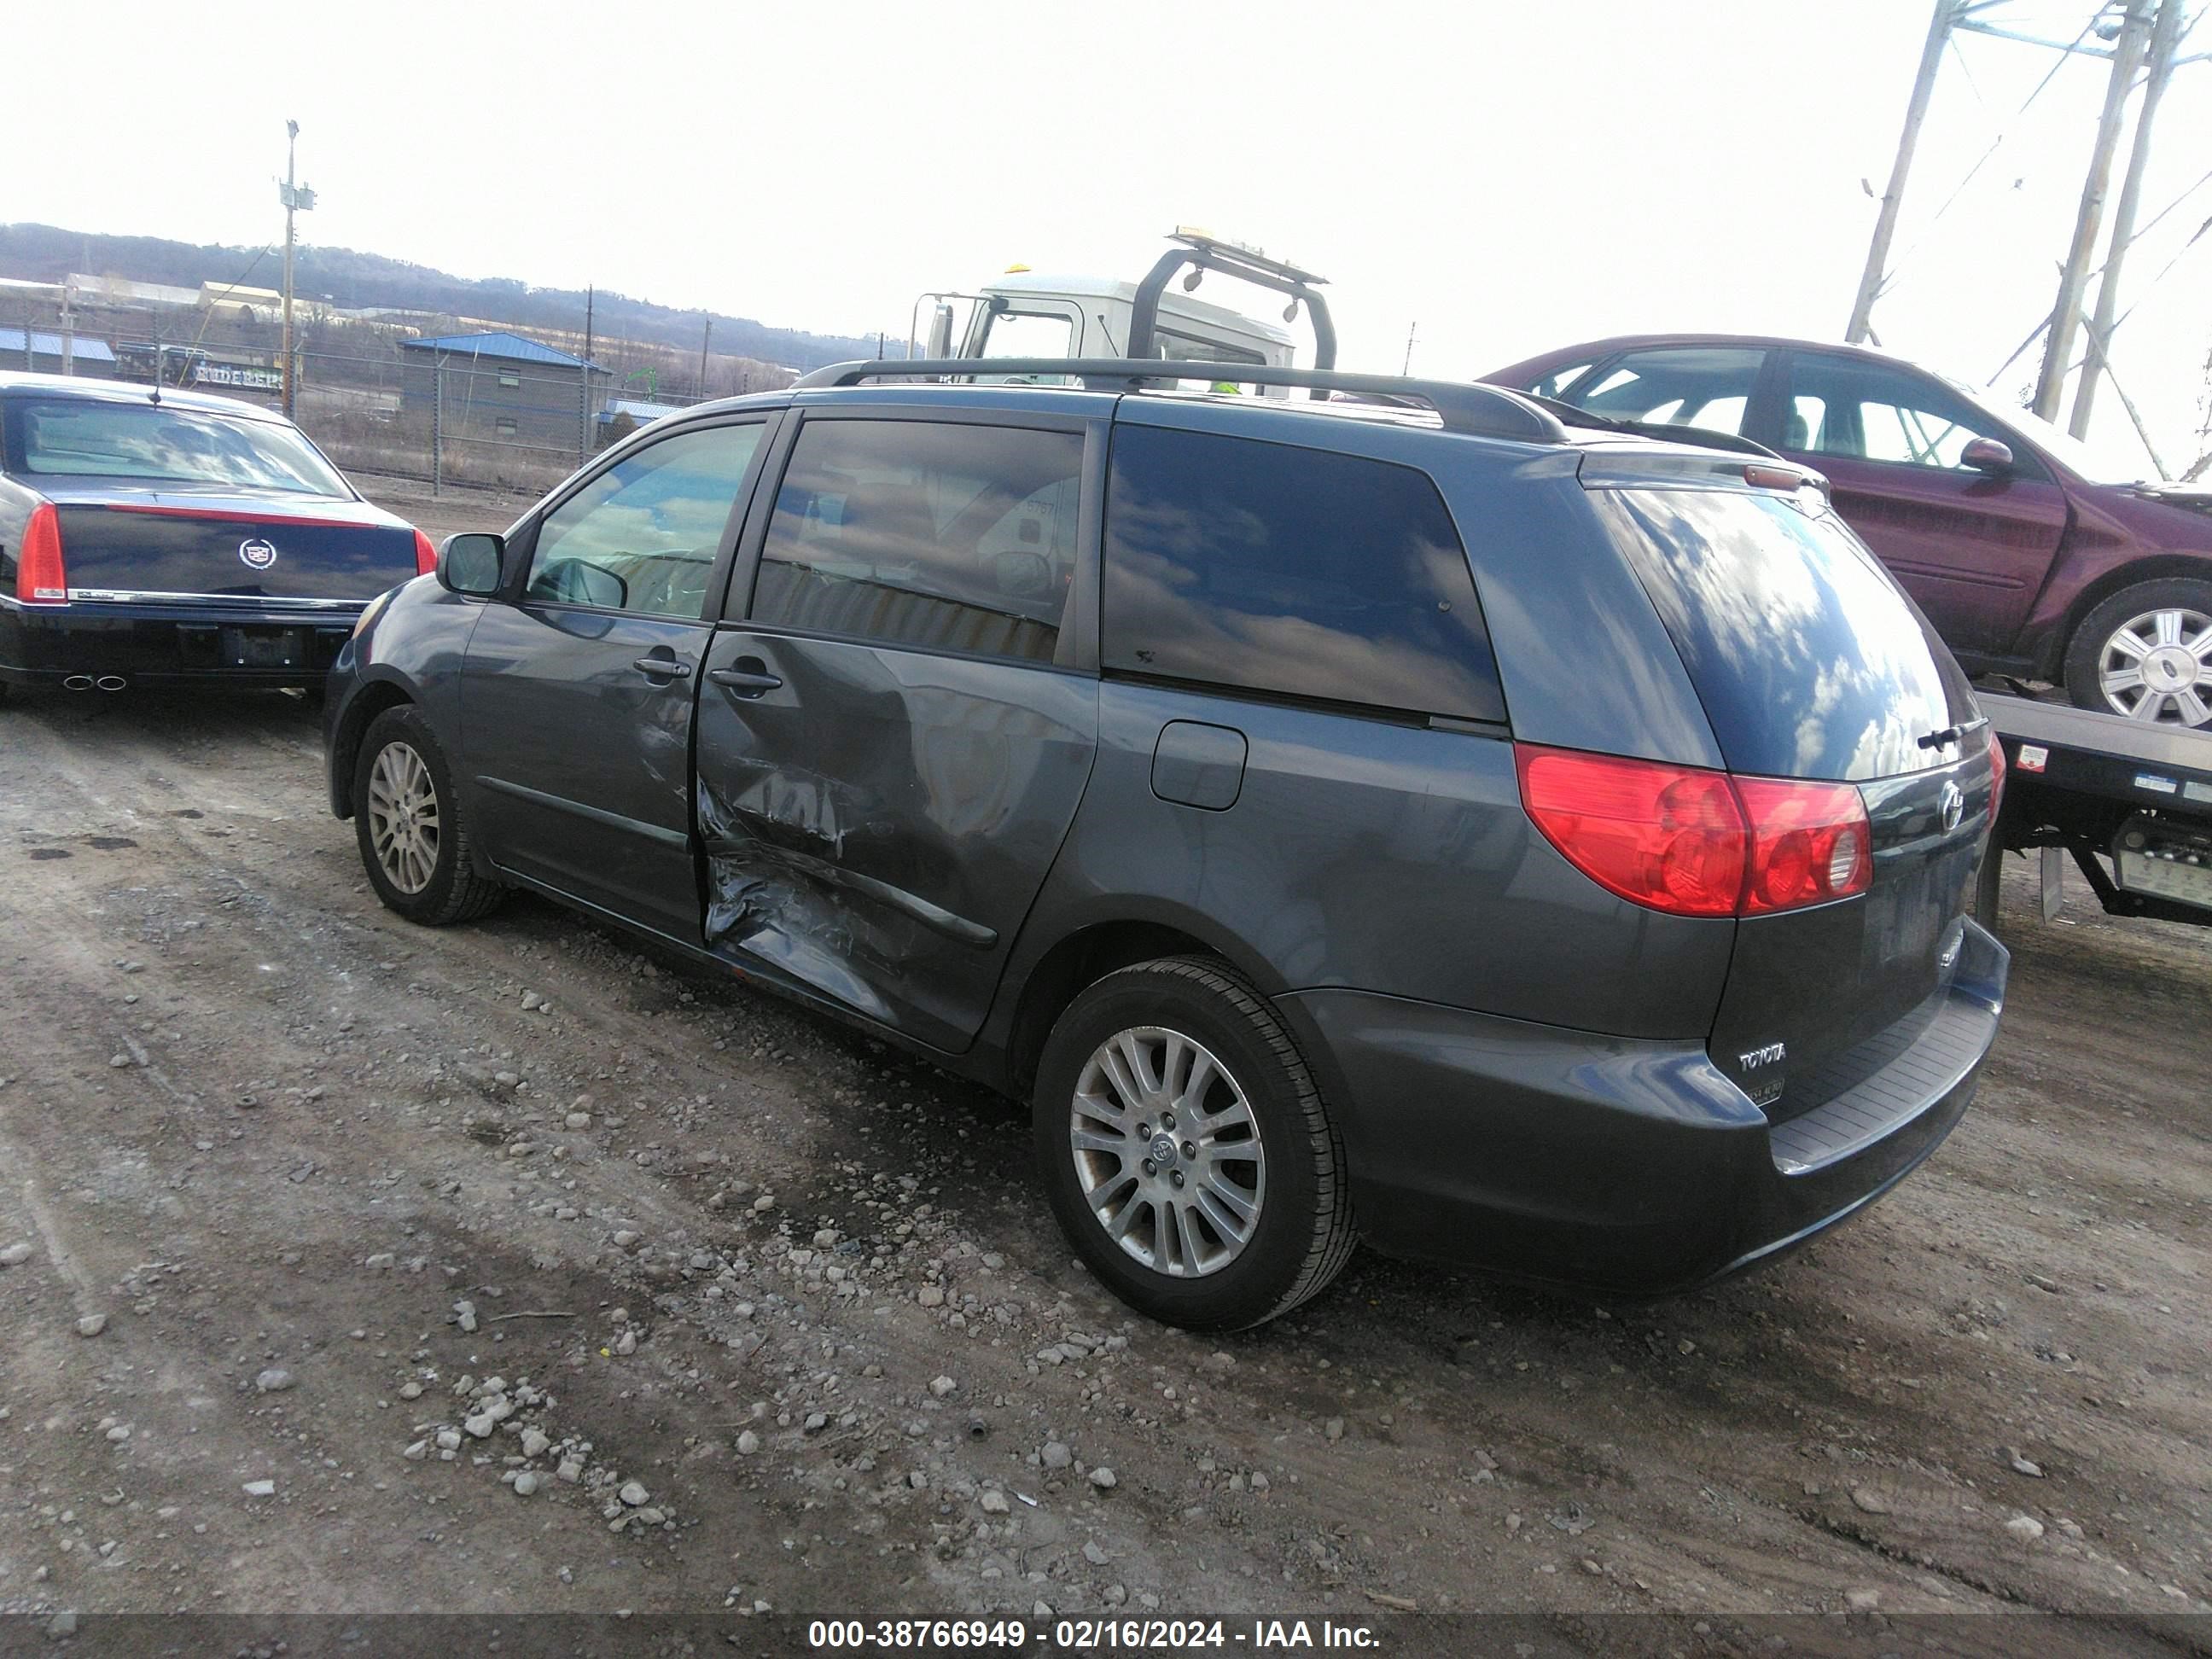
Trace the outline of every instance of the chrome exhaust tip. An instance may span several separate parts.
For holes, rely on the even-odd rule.
[[[74,691],[85,691],[94,688],[94,682],[91,675],[76,674],[65,678],[62,683],[64,689]]]
[[[110,675],[100,677],[94,683],[99,690],[104,692],[118,692],[127,689],[128,682],[124,677]]]

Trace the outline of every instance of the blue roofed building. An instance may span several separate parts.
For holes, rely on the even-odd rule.
[[[482,440],[575,454],[612,379],[610,370],[513,331],[492,331],[402,341],[402,416],[427,425],[434,408],[441,431],[448,438]]]
[[[58,333],[15,327],[0,327],[0,369],[56,374],[64,373],[64,338]],[[68,343],[69,373],[99,377],[112,377],[117,370],[117,355],[105,341],[79,335]]]

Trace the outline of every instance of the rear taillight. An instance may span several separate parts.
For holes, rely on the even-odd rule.
[[[1547,838],[1584,874],[1619,896],[1650,908],[1686,915],[1726,916],[1736,914],[1743,889],[1747,836],[1740,805],[1725,774],[1618,757],[1516,745],[1516,760],[1525,809]]]
[[[416,556],[418,575],[432,574],[437,567],[438,550],[424,532],[417,529],[414,533]]]
[[[16,599],[25,605],[56,605],[68,603],[68,593],[58,510],[52,503],[45,503],[33,511],[17,551]]]
[[[1990,819],[1993,823],[1998,817],[2007,775],[2007,764],[2002,744],[1993,723],[1988,727],[1988,743],[1991,775]]]
[[[1516,745],[1523,805],[1546,838],[1583,873],[1621,897],[1670,914],[1696,916],[1748,916],[1826,902],[1867,890],[1871,877],[1871,826],[1857,789],[1845,784],[1734,777],[1725,773],[1583,752]]]
[[[1741,914],[1754,915],[1820,903],[1865,891],[1871,878],[1870,823],[1858,791],[1850,785],[1750,778],[1732,779],[1744,807],[1751,836],[1750,868]]]

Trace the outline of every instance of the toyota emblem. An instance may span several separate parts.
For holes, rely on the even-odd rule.
[[[1940,814],[1942,829],[1947,833],[1957,828],[1962,817],[1964,803],[1963,793],[1954,781],[1948,781],[1943,785],[1940,798]]]
[[[265,538],[252,538],[241,542],[238,549],[238,555],[243,563],[250,568],[258,571],[266,570],[272,567],[277,558],[277,550]]]

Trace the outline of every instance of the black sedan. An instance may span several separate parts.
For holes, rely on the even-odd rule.
[[[0,696],[13,686],[112,690],[155,684],[317,686],[362,611],[376,595],[435,566],[435,550],[419,530],[361,498],[298,428],[272,413],[232,399],[111,381],[0,373]]]

